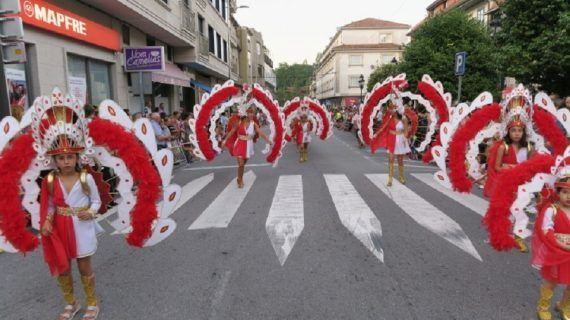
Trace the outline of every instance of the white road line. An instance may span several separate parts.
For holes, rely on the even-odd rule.
[[[194,222],[188,229],[191,230],[195,230],[213,228],[226,228],[229,224],[254,183],[256,176],[252,171],[248,171],[244,176],[245,187],[241,189],[238,188],[234,178],[228,185],[217,197],[210,205]]]
[[[485,215],[488,205],[488,201],[481,198],[472,194],[462,194],[446,188],[437,182],[434,178],[433,174],[426,173],[422,174],[411,174],[416,178],[429,186],[434,189],[440,192],[446,196],[468,208],[480,215],[483,216]]]
[[[382,244],[382,230],[380,222],[365,202],[345,175],[338,175],[326,174],[324,177],[335,206],[342,224],[378,258],[383,263],[384,259]]]
[[[185,171],[191,171],[206,170],[225,169],[236,168],[239,166],[235,165],[229,165],[225,166],[214,166],[202,167],[188,168],[182,169]],[[250,164],[246,165],[246,169],[248,167],[259,167],[272,166],[272,164],[268,163],[262,163],[260,164]]]
[[[434,233],[443,238],[482,262],[482,259],[469,239],[460,226],[453,220],[438,209],[415,193],[411,190],[394,179],[393,186],[389,187],[386,186],[388,174],[366,174],[367,178],[398,205],[403,211],[419,224]]]
[[[182,194],[180,199],[177,205],[174,210],[175,211],[179,209],[187,202],[193,198],[193,197],[210,183],[214,180],[214,174],[210,172],[210,174],[203,176],[188,183],[182,188]]]
[[[273,200],[266,223],[266,230],[273,247],[280,263],[283,266],[287,258],[294,246],[304,227],[303,187],[301,175],[290,175],[288,176],[280,176]]]

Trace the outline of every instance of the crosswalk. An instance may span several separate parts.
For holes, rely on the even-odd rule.
[[[396,214],[402,213],[410,219],[411,223],[427,230],[443,240],[443,244],[460,249],[467,256],[483,262],[481,256],[460,224],[455,221],[445,213],[419,195],[407,185],[403,185],[395,180],[392,187],[386,187],[388,176],[384,174],[365,174],[365,178],[384,196],[395,204],[399,209]],[[373,211],[367,202],[374,199],[365,199],[353,184],[348,176],[343,174],[323,174],[323,179],[340,223],[375,257],[383,264],[385,250],[391,250],[385,247],[381,221],[385,212]],[[310,185],[315,181],[307,181],[300,175],[283,175],[279,177],[265,224],[266,233],[279,263],[284,266],[303,232],[311,232],[305,228],[305,203],[303,187]],[[249,171],[244,175],[245,187],[239,189],[234,178],[216,197],[211,203],[188,227],[189,231],[228,228],[257,180],[254,171]],[[477,217],[484,215],[488,202],[480,197],[470,194],[459,194],[444,188],[435,182],[431,173],[417,173],[410,175],[429,188],[466,208],[465,212],[472,212]],[[215,173],[210,173],[192,181],[183,187],[181,200],[176,209],[182,208],[185,203],[207,188],[215,180]]]

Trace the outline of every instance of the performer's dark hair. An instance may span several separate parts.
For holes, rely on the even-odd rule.
[[[523,127],[523,134],[519,143],[519,146],[524,148],[528,147],[528,145],[526,129],[527,128]],[[510,131],[509,129],[505,137],[504,136],[504,140],[507,145],[511,145],[513,142],[511,138],[510,137]]]

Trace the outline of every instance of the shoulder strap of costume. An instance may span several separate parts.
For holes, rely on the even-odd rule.
[[[87,174],[88,174],[86,170],[81,170],[80,175],[80,182],[83,193],[89,196],[90,194],[90,188],[87,182]]]
[[[505,149],[505,153],[508,153],[509,149],[509,145],[505,142],[504,143]]]

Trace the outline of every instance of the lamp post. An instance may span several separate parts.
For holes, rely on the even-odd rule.
[[[231,44],[231,19],[232,13],[230,7],[230,0],[227,0],[226,3],[227,16],[228,28],[228,38],[227,36],[228,42],[228,46],[226,56],[227,54],[228,60],[228,80],[231,80],[232,70],[232,58],[231,53],[232,49]],[[243,5],[241,6],[236,7],[235,11],[236,13],[238,9],[246,9],[250,7],[246,5]]]
[[[365,81],[364,78],[363,74],[361,74],[358,81],[360,89],[360,103],[363,103],[363,90]]]

